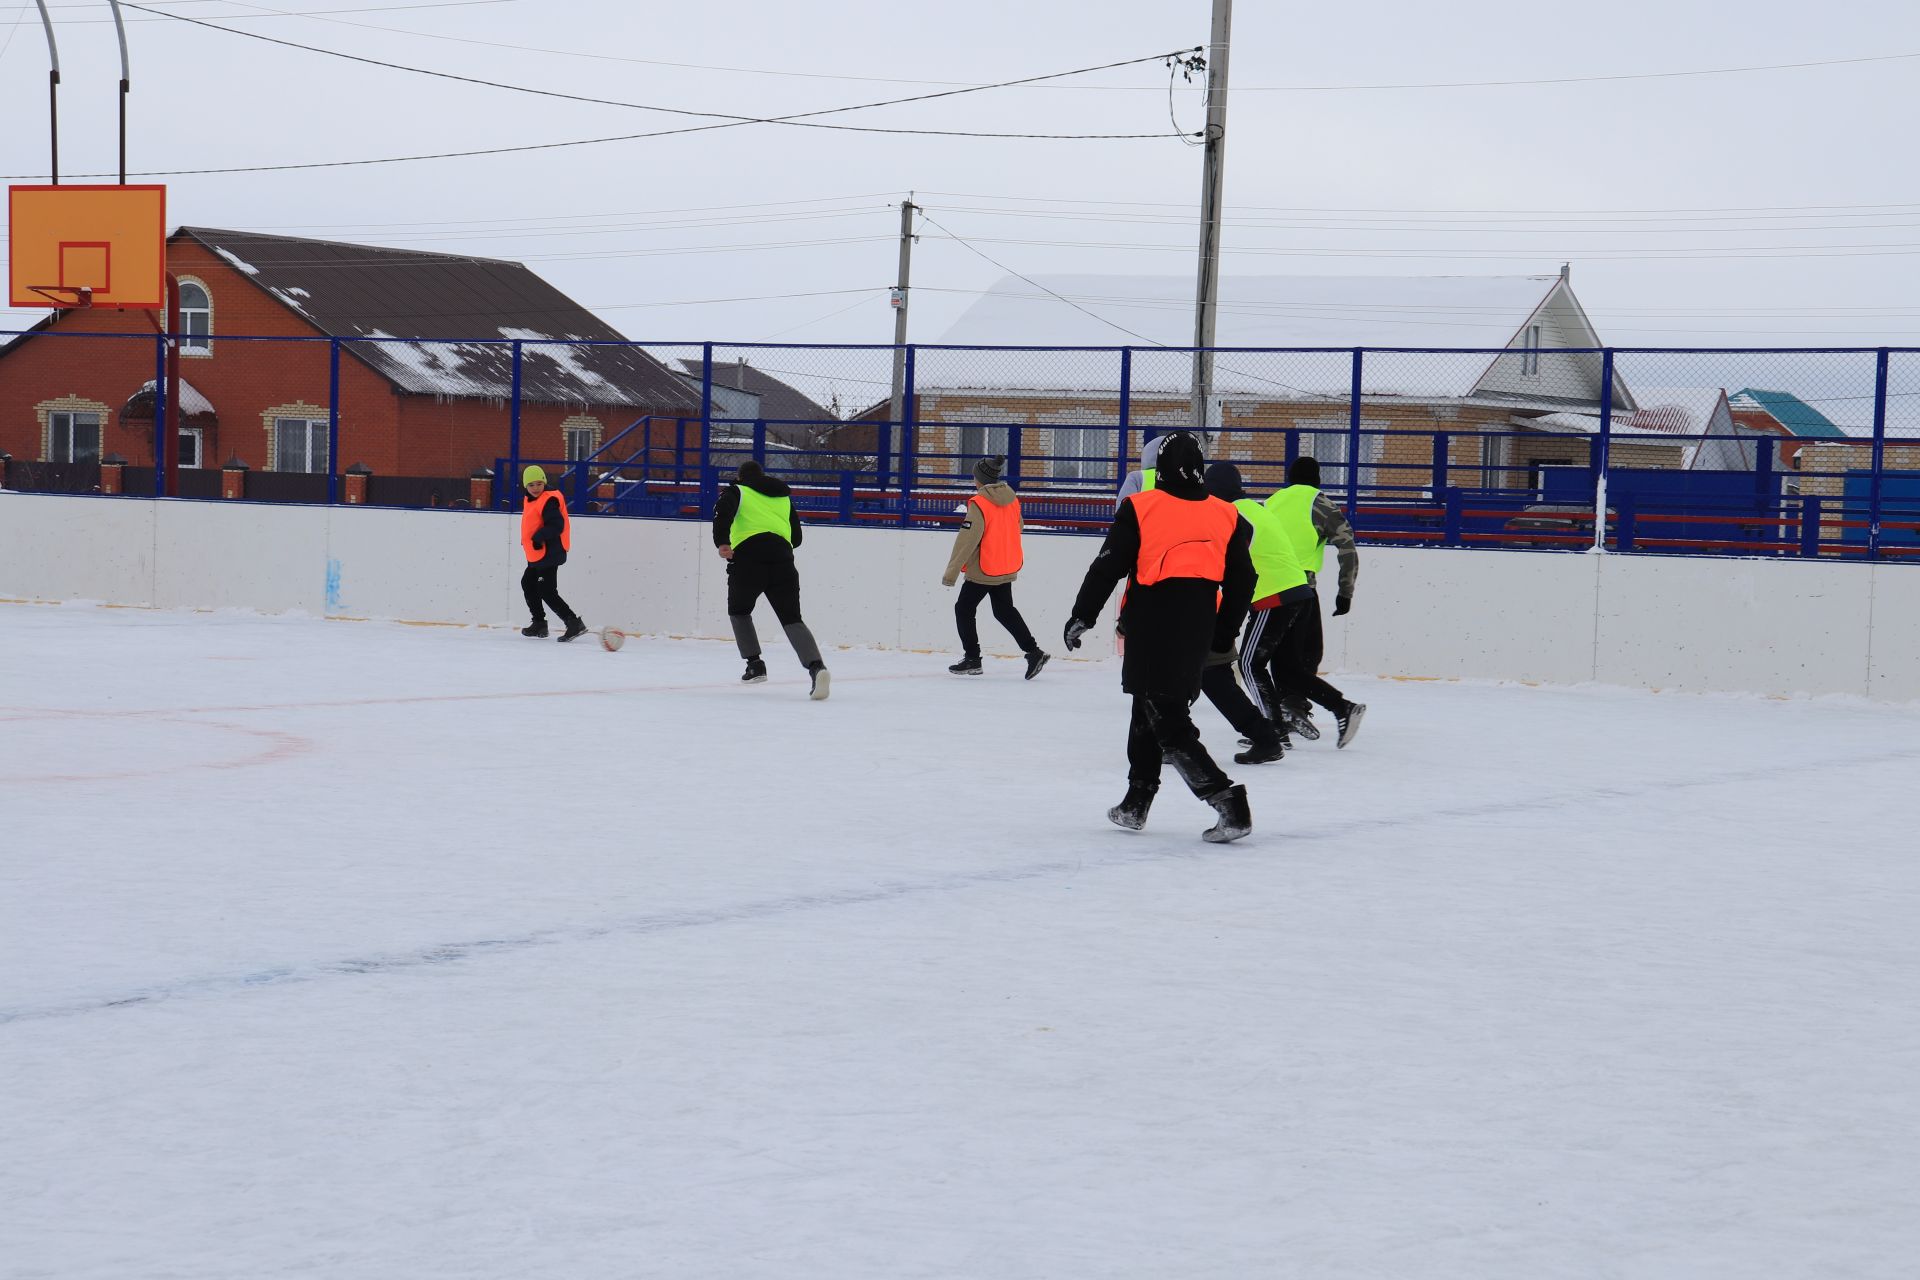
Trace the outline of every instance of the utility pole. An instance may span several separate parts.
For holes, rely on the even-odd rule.
[[[58,89],[60,82],[59,58],[54,30],[45,0],[37,0],[38,7],[49,48],[50,60],[49,82],[51,147],[50,180],[52,185],[59,185],[58,136]]]
[[[1192,383],[1192,416],[1203,441],[1210,442],[1209,420],[1213,393],[1214,360],[1220,248],[1232,0],[1213,0],[1211,37],[1207,49],[1207,88],[1201,220]]]
[[[902,200],[898,268],[898,283],[893,290],[890,299],[895,312],[894,351],[892,369],[889,420],[896,425],[903,421],[904,405],[905,344],[907,340],[911,253],[913,238],[913,214],[917,209],[910,191],[908,200]]]

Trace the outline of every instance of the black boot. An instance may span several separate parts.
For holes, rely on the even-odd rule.
[[[1150,807],[1157,790],[1156,785],[1130,781],[1126,795],[1120,803],[1108,810],[1107,816],[1115,825],[1132,830],[1138,830],[1144,827]]]
[[[757,683],[767,681],[767,668],[762,658],[757,656],[746,660],[745,671],[741,678],[744,683]]]
[[[1283,759],[1286,749],[1285,740],[1275,736],[1263,742],[1255,743],[1249,741],[1248,749],[1236,753],[1233,758],[1236,763],[1245,765],[1267,763]]]
[[[811,679],[809,695],[810,700],[820,701],[828,699],[830,692],[830,673],[822,661],[815,660],[808,667]]]
[[[1024,679],[1033,680],[1050,659],[1050,654],[1038,650],[1034,650],[1026,655],[1026,669]]]
[[[1239,839],[1249,834],[1252,828],[1249,804],[1244,786],[1235,784],[1205,797],[1206,802],[1213,807],[1219,816],[1215,825],[1203,833],[1203,840],[1214,843],[1224,843]]]
[[[547,621],[543,618],[533,620],[531,624],[520,631],[523,636],[533,638],[546,638],[549,633]]]
[[[588,630],[582,619],[577,616],[566,623],[564,632],[559,638],[559,642],[565,643],[570,642],[585,634]]]
[[[983,675],[983,667],[982,660],[977,657],[963,657],[961,661],[950,665],[947,669],[951,674],[960,675]]]
[[[1276,727],[1286,733],[1295,734],[1309,741],[1319,740],[1320,732],[1311,719],[1311,708],[1307,705],[1296,706],[1283,704],[1280,717],[1276,722]]]

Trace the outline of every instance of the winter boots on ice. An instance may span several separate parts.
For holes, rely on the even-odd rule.
[[[1050,659],[1050,654],[1038,650],[1034,650],[1026,655],[1026,668],[1024,678],[1029,681],[1035,678]]]
[[[757,656],[746,660],[745,670],[741,678],[743,683],[756,683],[765,682],[769,676],[764,660]]]
[[[566,623],[564,632],[559,638],[559,642],[564,643],[570,642],[587,633],[588,629],[582,619],[577,616]]]
[[[811,675],[810,700],[819,701],[828,699],[830,689],[830,675],[823,662],[817,660],[810,664],[808,669]]]
[[[1157,787],[1130,781],[1125,797],[1119,804],[1109,809],[1107,815],[1115,825],[1131,830],[1139,830],[1144,827]]]
[[[965,676],[975,676],[983,674],[983,667],[982,660],[978,657],[963,657],[960,661],[950,665],[947,669],[951,674]]]
[[[550,634],[546,620],[542,618],[534,621],[526,627],[521,629],[521,634],[526,637],[533,638],[545,638]]]
[[[1214,826],[1203,833],[1203,840],[1214,843],[1224,843],[1239,839],[1249,834],[1252,828],[1249,804],[1244,786],[1236,784],[1202,798],[1218,813],[1218,819]]]
[[[1286,750],[1285,739],[1276,736],[1268,743],[1257,743],[1247,740],[1247,749],[1236,753],[1233,758],[1237,764],[1247,765],[1267,763],[1282,760]]]

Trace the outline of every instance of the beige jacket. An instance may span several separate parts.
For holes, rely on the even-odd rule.
[[[965,521],[957,532],[948,563],[942,577],[943,585],[951,587],[963,573],[967,581],[989,586],[1012,582],[1018,574],[988,575],[981,572],[977,562],[977,552],[985,531],[984,521],[975,505],[969,500]],[[996,506],[1005,507],[1017,498],[1011,487],[1002,481],[979,488],[977,496]]]

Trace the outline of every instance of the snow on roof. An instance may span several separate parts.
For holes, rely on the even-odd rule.
[[[1627,417],[1627,425],[1661,433],[1680,435],[1697,435],[1708,432],[1731,432],[1733,425],[1731,416],[1721,408],[1727,394],[1723,388],[1696,386],[1643,386],[1635,383],[1632,393],[1639,409]],[[1621,424],[1616,420],[1616,430]]]
[[[215,409],[209,400],[182,377],[179,381],[175,397],[180,410],[187,416],[215,415]],[[150,379],[141,385],[128,400],[129,405],[142,396],[152,397],[156,390],[156,380]]]
[[[1223,278],[1216,331],[1218,346],[1235,348],[1506,347],[1560,281],[1557,275],[1497,277],[1272,276]],[[1046,275],[1027,280],[1009,275],[973,304],[938,340],[949,345],[1068,347],[1085,346],[1181,347],[1191,343],[1194,316],[1193,279],[1189,276]],[[1118,386],[1118,355],[1058,352],[1017,357],[990,354],[926,353],[917,385],[1008,389],[1032,386],[1107,388]],[[1216,357],[1216,386],[1225,393],[1273,395],[1277,392],[1344,398],[1350,385],[1350,359],[1344,354],[1313,356],[1290,351]],[[1369,394],[1456,397],[1468,394],[1488,370],[1488,356],[1377,356],[1365,380]],[[1141,392],[1183,392],[1190,382],[1190,356],[1135,352],[1132,387]]]

